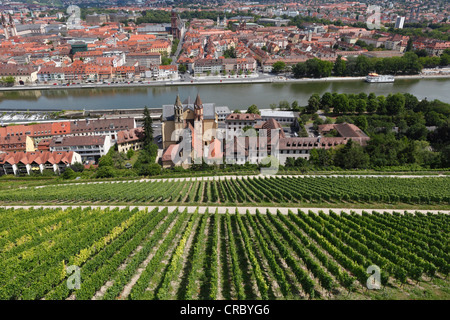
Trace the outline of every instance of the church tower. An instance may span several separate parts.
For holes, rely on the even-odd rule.
[[[195,141],[196,141],[195,145],[194,146],[194,153],[196,158],[202,156],[203,154],[203,144],[208,145],[207,141],[204,141],[203,122],[203,104],[200,98],[199,94],[198,93],[194,103],[194,129],[196,137]]]
[[[17,36],[17,32],[15,24],[13,19],[10,13],[9,16],[9,20],[10,24],[11,36],[13,37]]]
[[[183,129],[184,125],[183,112],[183,106],[180,99],[179,95],[178,94],[174,105],[174,118],[175,130],[179,130]]]
[[[8,25],[4,16],[2,12],[2,14],[1,16],[3,31],[4,29],[4,35],[7,40],[8,40],[10,36],[9,31]]]
[[[200,98],[199,94],[198,93],[195,101],[194,104],[194,117],[195,121],[203,121],[203,104]]]

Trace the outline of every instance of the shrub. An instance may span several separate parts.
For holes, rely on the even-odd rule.
[[[108,178],[115,177],[115,171],[113,167],[109,166],[101,166],[103,167],[99,167],[96,173],[96,177],[99,178]]]

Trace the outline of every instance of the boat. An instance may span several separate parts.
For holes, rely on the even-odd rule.
[[[369,83],[390,83],[394,82],[395,79],[394,76],[390,75],[379,75],[375,73],[368,73],[370,74],[366,77],[365,81]]]

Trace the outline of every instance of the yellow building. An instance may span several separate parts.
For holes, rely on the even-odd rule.
[[[162,120],[162,136],[164,152],[163,157],[163,167],[168,167],[177,164],[172,161],[171,153],[177,148],[169,146],[179,144],[182,139],[183,133],[180,131],[188,132],[189,137],[192,148],[192,152],[190,159],[203,156],[203,154],[208,154],[210,143],[214,140],[218,126],[218,116],[215,109],[215,104],[211,103],[203,104],[198,94],[193,104],[188,100],[182,103],[178,95],[174,105],[163,105]]]

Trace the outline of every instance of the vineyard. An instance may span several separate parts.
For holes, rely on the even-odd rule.
[[[150,181],[110,182],[45,186],[36,188],[32,187],[21,189],[0,191],[0,201],[6,203],[21,203],[25,202],[42,203],[46,202],[61,203],[168,203],[180,205],[185,203],[226,204],[266,204],[289,203],[294,205],[308,203],[393,203],[447,205],[450,203],[450,178],[376,178],[308,177],[252,177],[250,178],[234,178],[214,180]]]
[[[364,212],[360,215],[341,212],[318,213],[298,211],[283,214],[275,209],[264,212],[228,212],[224,214],[176,209],[171,211],[166,207],[152,209],[86,208],[75,207],[64,210],[58,208],[0,209],[0,299],[43,299],[47,300],[74,299],[82,300],[91,299],[165,299],[333,299],[357,294],[361,298],[370,298],[373,290],[366,290],[367,267],[374,265],[380,267],[382,289],[378,292],[394,292],[404,295],[411,290],[434,287],[444,299],[449,299],[447,276],[450,270],[449,239],[450,233],[450,217],[446,214]],[[197,196],[196,189],[192,194],[188,189],[200,183],[155,184],[158,188],[177,189],[179,195]],[[70,266],[80,267],[81,285],[79,289],[68,289],[69,275],[65,269]],[[207,192],[216,186],[218,199],[225,194],[229,197],[229,186],[240,182],[232,181],[221,186],[211,183]],[[35,197],[43,197],[49,188],[36,189]],[[272,179],[281,194],[283,179]],[[367,191],[362,184],[358,189],[357,197],[363,197]],[[138,193],[140,183],[129,183],[128,187]],[[254,181],[251,187],[267,196],[263,188],[257,189],[258,181]],[[89,200],[89,185],[86,190],[80,193]],[[132,195],[131,191],[124,190],[121,197]],[[425,186],[409,186],[412,192]],[[113,189],[108,197],[120,196]],[[321,180],[312,179],[307,182],[321,184]],[[407,190],[407,185],[401,185],[397,190]],[[145,196],[143,192],[133,198],[140,199]],[[332,195],[336,197],[339,191],[333,191]],[[157,197],[162,197],[162,189]]]

